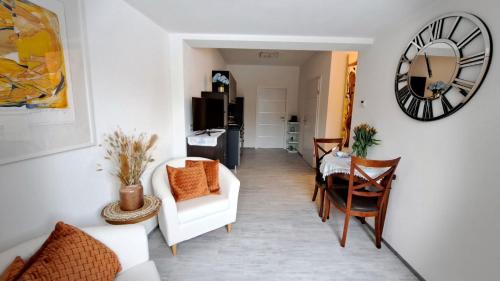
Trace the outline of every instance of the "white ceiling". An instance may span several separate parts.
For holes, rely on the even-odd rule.
[[[270,52],[267,50],[247,49],[219,49],[219,50],[225,61],[229,65],[233,64],[244,65],[267,65],[290,66],[299,66],[317,52],[311,51],[301,51],[279,50],[275,50],[269,51],[272,52],[277,52],[279,57],[265,58],[259,58],[259,52]]]
[[[430,0],[268,0],[124,0],[157,23],[167,31],[184,33],[243,34],[279,35],[326,36],[368,37],[372,38],[390,24],[396,23],[414,15],[416,10],[427,9],[438,1]]]

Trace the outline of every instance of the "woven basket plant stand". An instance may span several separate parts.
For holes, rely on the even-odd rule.
[[[144,205],[139,209],[132,211],[125,211],[121,210],[119,205],[119,201],[112,202],[103,208],[101,215],[107,223],[115,225],[129,224],[133,224],[145,221],[157,215],[160,209],[161,203],[160,199],[154,196],[148,195],[144,195]]]

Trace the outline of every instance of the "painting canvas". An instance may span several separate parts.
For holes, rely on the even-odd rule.
[[[95,144],[87,81],[84,32],[81,1],[61,2],[57,0],[0,0],[0,164],[12,162],[87,146]],[[72,14],[66,23],[65,7]]]
[[[19,0],[15,1],[1,1],[0,12],[0,107],[53,108],[68,108],[68,89],[66,77],[65,61],[61,39],[58,16],[54,12],[26,0]]]
[[[346,72],[345,91],[343,104],[342,131],[342,137],[345,141],[344,142],[344,147],[348,147],[350,140],[352,115],[353,105],[355,90],[356,74],[357,62],[348,63]]]

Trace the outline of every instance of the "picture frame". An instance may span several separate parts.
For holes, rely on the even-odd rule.
[[[81,0],[75,1],[43,0],[30,0],[22,2],[31,3],[53,12],[58,17],[60,39],[65,59],[66,75],[68,90],[68,106],[64,108],[52,108],[0,107],[0,165],[6,164],[72,150],[90,147],[96,145],[96,137],[93,113],[89,67],[87,51],[86,29],[83,11],[83,4]]]

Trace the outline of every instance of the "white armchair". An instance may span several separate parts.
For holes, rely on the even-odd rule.
[[[119,225],[115,226],[103,226],[82,228],[83,231],[101,242],[111,249],[117,255],[123,270],[117,275],[115,280],[119,281],[148,280],[155,280],[159,281],[160,277],[153,261],[149,260],[148,238],[145,229],[142,225]],[[21,256],[24,260],[28,260],[40,247],[49,235],[45,235],[22,243],[4,252],[0,253],[0,272],[3,272],[16,256]]]
[[[181,242],[195,237],[221,227],[226,226],[229,233],[232,225],[236,220],[237,206],[240,183],[239,181],[228,168],[221,164],[219,166],[219,176],[220,194],[213,194],[180,202],[176,202],[171,192],[166,169],[166,165],[174,167],[184,167],[186,159],[195,160],[208,160],[208,159],[197,157],[188,157],[168,161],[157,167],[153,175],[152,181],[154,194],[162,200],[162,205],[158,216],[159,226],[162,233],[174,256],[176,255],[176,245]]]

